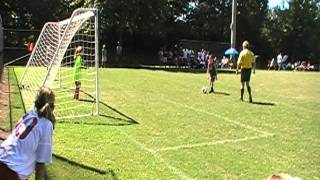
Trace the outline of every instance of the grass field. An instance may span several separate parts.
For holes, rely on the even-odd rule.
[[[54,161],[49,167],[49,176],[53,179],[207,179],[265,179],[272,173],[284,172],[305,179],[320,179],[320,74],[304,72],[276,72],[258,71],[252,78],[252,84],[254,104],[239,101],[240,88],[239,77],[234,74],[219,74],[216,84],[216,94],[201,94],[200,89],[207,84],[205,73],[189,73],[132,69],[100,69],[101,104],[100,116],[60,120],[57,124],[54,134]],[[21,105],[15,105],[12,109],[14,119],[21,114]],[[21,76],[22,68],[10,69],[10,77]],[[14,93],[11,98],[20,100],[19,93]],[[15,89],[15,84],[11,83],[11,88]]]

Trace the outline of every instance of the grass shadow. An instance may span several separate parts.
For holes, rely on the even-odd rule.
[[[125,120],[130,124],[139,124],[139,122],[127,115],[114,108],[107,104],[101,101],[100,100],[100,104],[104,105],[106,107],[116,113],[123,117],[124,117],[124,119],[122,118],[117,118],[115,119],[120,119]],[[109,117],[108,115],[100,114],[100,116]]]
[[[275,106],[275,103],[267,102],[254,102],[256,101],[252,102],[252,104],[264,106]]]
[[[216,90],[214,94],[222,95],[229,96],[232,94],[224,92],[217,91]]]
[[[100,111],[98,116],[92,116],[91,119],[96,119],[92,121],[90,121],[87,117],[85,121],[81,121],[82,117],[77,120],[61,120],[57,121],[60,123],[79,124],[91,125],[108,126],[124,126],[138,124],[140,123],[136,120],[120,111],[104,102],[100,101]],[[96,101],[93,99],[79,99],[79,101],[93,103]]]
[[[92,179],[92,177],[95,177],[100,176],[102,180],[103,179],[110,179],[117,180],[118,178],[115,172],[111,169],[104,170],[93,167],[74,161],[62,156],[55,154],[53,154],[53,158],[54,158],[53,162],[48,168],[48,174],[47,178],[50,179]]]

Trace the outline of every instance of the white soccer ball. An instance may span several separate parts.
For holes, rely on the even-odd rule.
[[[202,87],[201,92],[202,90],[202,93],[206,94],[207,92],[207,88],[206,87]]]

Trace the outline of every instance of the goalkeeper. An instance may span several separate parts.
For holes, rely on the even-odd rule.
[[[74,78],[75,84],[76,88],[75,86],[74,99],[75,99],[79,100],[79,96],[81,84],[80,77],[81,79],[81,70],[82,58],[82,54],[83,50],[81,46],[78,46],[75,51],[74,58],[75,61],[74,66]]]

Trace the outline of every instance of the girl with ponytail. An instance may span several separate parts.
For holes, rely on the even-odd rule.
[[[55,123],[54,106],[55,96],[51,89],[42,86],[39,91],[35,103],[35,109],[25,114],[17,124],[15,128],[10,135],[0,146],[0,177],[7,180],[26,180],[35,170],[35,179],[44,179],[46,175],[46,171],[45,164],[52,162],[52,135]]]

